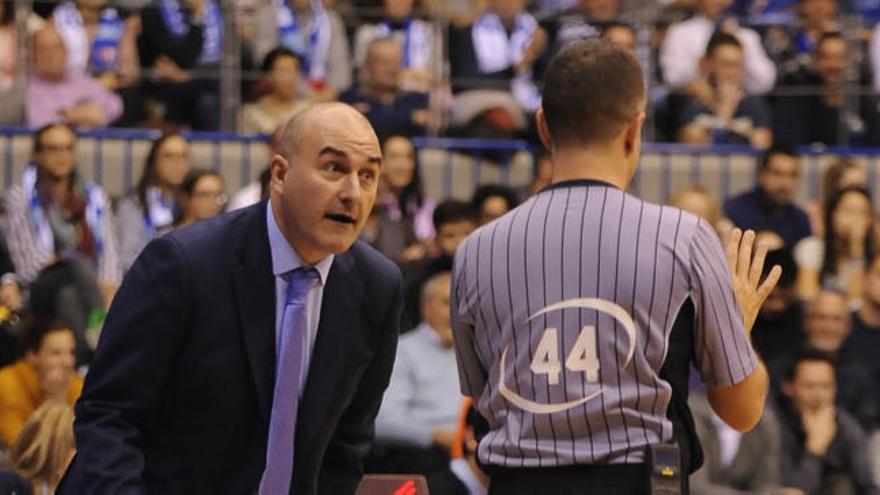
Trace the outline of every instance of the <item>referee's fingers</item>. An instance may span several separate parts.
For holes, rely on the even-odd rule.
[[[729,233],[725,247],[725,251],[731,275],[735,277],[737,272],[737,263],[740,240],[741,240],[742,232],[740,229],[736,228]]]
[[[739,247],[739,258],[737,264],[737,271],[736,275],[744,282],[748,281],[749,273],[749,269],[751,262],[753,245],[755,238],[755,234],[753,230],[748,230],[743,234],[741,243]]]
[[[782,274],[782,269],[780,265],[775,265],[757,291],[758,302],[757,307],[761,307],[766,299],[777,284]]]
[[[755,255],[751,263],[748,281],[749,287],[757,287],[762,273],[768,249],[766,243],[760,242],[755,249]]]

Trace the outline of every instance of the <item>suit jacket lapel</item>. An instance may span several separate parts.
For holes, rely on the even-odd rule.
[[[263,420],[268,425],[272,403],[275,362],[275,286],[271,263],[271,254],[265,217],[266,201],[253,208],[252,218],[246,232],[243,232],[235,249],[238,256],[237,265],[233,270],[235,293],[238,306],[239,323],[250,368],[254,381]]]

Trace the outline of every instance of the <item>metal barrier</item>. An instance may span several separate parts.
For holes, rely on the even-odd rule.
[[[525,141],[439,138],[414,138],[413,142],[418,151],[417,158],[426,194],[436,200],[448,197],[469,198],[476,186],[485,183],[501,183],[523,190],[531,182],[536,158],[541,151]],[[694,184],[702,184],[723,199],[753,186],[757,152],[749,147],[735,146],[699,147],[675,144],[645,143],[642,148],[642,160],[630,190],[649,201],[663,202],[676,190]],[[86,178],[102,185],[113,197],[119,197],[131,189],[139,176],[152,140],[160,135],[155,130],[102,129],[78,132],[78,167]],[[233,192],[250,182],[269,161],[263,136],[220,133],[188,132],[184,135],[191,143],[193,165],[218,170],[224,175],[228,192]],[[867,167],[870,191],[877,200],[880,159],[880,148],[806,148],[799,150],[804,156],[799,200],[807,200],[819,197],[822,172],[836,157],[856,159]],[[0,127],[0,159],[2,163],[2,190],[17,181],[30,156],[32,131],[24,128]]]

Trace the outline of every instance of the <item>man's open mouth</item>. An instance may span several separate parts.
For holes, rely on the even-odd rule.
[[[347,215],[341,214],[330,213],[325,215],[326,218],[333,221],[346,224],[355,224],[355,219]]]

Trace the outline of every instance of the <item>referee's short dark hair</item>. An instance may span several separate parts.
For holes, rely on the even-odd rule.
[[[775,144],[763,154],[759,163],[758,171],[760,172],[766,170],[774,156],[779,155],[783,155],[796,158],[800,156],[793,146],[786,144]]]
[[[645,106],[644,75],[634,55],[625,49],[602,39],[590,39],[569,45],[552,58],[545,75],[542,96],[542,107],[551,137],[556,144],[589,144],[609,139],[618,134]]]

